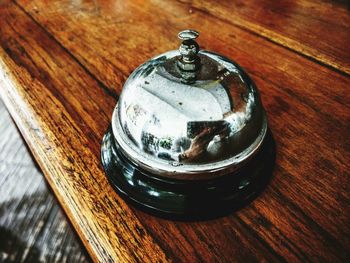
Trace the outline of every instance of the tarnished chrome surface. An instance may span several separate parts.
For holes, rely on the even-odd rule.
[[[183,41],[179,50],[167,52],[148,61],[135,70],[128,79],[113,114],[112,123],[113,132],[116,142],[131,162],[143,169],[157,175],[180,179],[204,179],[218,176],[232,172],[244,164],[259,148],[265,136],[267,128],[267,120],[256,87],[249,77],[237,64],[226,58],[212,52],[196,49],[197,43],[193,40],[198,36],[190,32],[182,33]],[[182,66],[194,64],[195,66]]]

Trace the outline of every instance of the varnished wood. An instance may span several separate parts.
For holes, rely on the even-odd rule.
[[[349,3],[340,1],[294,0],[280,1],[278,2],[270,0],[246,1],[206,1],[204,2],[196,0],[192,1],[181,0],[188,3],[189,7],[212,16],[222,19],[228,23],[235,25],[277,44],[281,45],[322,64],[350,74],[350,54],[348,47],[350,40],[350,28]]]
[[[180,261],[184,262],[203,261],[241,262],[246,261],[317,261],[340,262],[348,260],[350,226],[349,221],[349,130],[350,118],[349,101],[349,44],[348,38],[349,30],[336,19],[333,14],[349,21],[349,12],[340,5],[328,11],[323,7],[327,21],[333,21],[333,32],[341,32],[338,39],[331,39],[320,29],[315,36],[318,41],[304,39],[306,28],[294,15],[296,30],[289,34],[290,27],[271,27],[263,34],[252,26],[253,22],[263,28],[264,7],[259,15],[244,11],[236,11],[241,25],[223,18],[228,9],[223,5],[174,2],[112,1],[94,1],[88,2],[23,0],[18,2],[6,1],[0,5],[0,63],[1,95],[58,198],[93,258],[97,261],[120,260],[128,262]],[[235,60],[247,70],[259,88],[277,146],[277,160],[273,179],[263,194],[247,207],[226,217],[202,222],[175,222],[150,216],[124,203],[107,182],[99,161],[100,141],[109,124],[112,111],[125,80],[136,66],[155,55],[177,47],[176,33],[185,28],[196,28],[202,33],[198,41],[203,48],[219,52]],[[315,28],[325,21],[314,7],[303,11],[317,17]],[[301,1],[302,6],[318,5],[309,1]],[[334,45],[334,53],[322,47],[326,45]],[[316,55],[304,46],[317,51]],[[286,37],[288,41],[280,40],[280,36]],[[278,13],[287,16],[288,11]]]
[[[0,101],[0,179],[0,262],[14,263],[23,262],[89,262],[89,257],[77,236],[73,231],[53,195],[48,188],[43,175],[34,162],[19,133],[5,108],[4,104]]]

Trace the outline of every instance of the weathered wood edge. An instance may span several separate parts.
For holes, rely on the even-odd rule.
[[[88,254],[80,239],[62,210],[62,206],[59,204],[41,171],[37,165],[21,134],[10,115],[0,97],[0,194],[1,192],[0,201],[0,262],[31,262],[40,260],[41,262],[84,263],[92,262]]]
[[[92,225],[90,224],[84,229],[80,221],[87,216],[78,213],[80,207],[75,207],[75,205],[67,199],[65,192],[60,190],[59,186],[55,182],[52,177],[54,166],[52,160],[60,161],[60,157],[58,156],[59,150],[50,155],[46,150],[51,149],[52,145],[45,143],[46,138],[42,131],[45,130],[45,124],[41,122],[41,126],[39,126],[36,117],[40,120],[40,116],[36,116],[35,111],[33,111],[20,94],[16,87],[20,87],[20,85],[14,76],[9,72],[5,63],[0,58],[0,96],[19,129],[29,148],[32,153],[59,202],[62,206],[64,210],[91,257],[94,262],[110,262],[112,259],[123,262],[134,262],[135,258],[131,255],[123,253],[123,251],[115,247],[111,247],[111,243],[108,243],[108,237],[101,239],[96,237],[93,233],[97,230],[90,229]],[[167,262],[170,260],[165,258],[164,252],[160,253],[160,247],[154,242],[150,245],[155,247],[153,252],[149,255],[145,255],[146,257],[144,262],[151,262],[154,260],[161,262]],[[153,258],[151,254],[156,254],[158,258]],[[104,233],[100,232],[100,237]],[[112,251],[113,255],[108,253]],[[133,218],[138,221],[137,217]]]
[[[26,127],[26,122],[21,116],[23,112],[18,110],[14,105],[19,104],[25,104],[20,95],[16,94],[16,89],[12,86],[16,84],[10,82],[10,80],[6,80],[5,75],[6,73],[5,66],[0,59],[0,96],[14,121],[21,133],[25,141],[33,155],[49,184],[60,204],[65,203],[65,201],[59,190],[55,186],[54,182],[53,182],[48,174],[50,174],[50,169],[46,166],[44,161],[42,160],[42,156],[39,152],[39,148],[38,148],[33,135],[29,131]],[[70,220],[75,230],[78,234],[89,254],[95,262],[100,261],[98,257],[85,234],[81,229],[79,225],[75,219],[74,213],[66,206],[62,205],[64,211]],[[29,118],[32,120],[34,118]]]

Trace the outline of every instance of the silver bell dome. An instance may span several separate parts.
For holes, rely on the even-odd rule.
[[[169,51],[149,60],[137,68],[130,76],[126,82],[119,100],[113,114],[112,123],[113,135],[116,143],[123,154],[136,166],[157,176],[178,179],[205,179],[212,178],[235,171],[247,162],[258,150],[266,134],[267,128],[266,114],[262,106],[258,92],[253,82],[238,64],[222,56],[212,52],[201,50],[195,40],[199,34],[192,30],[186,30],[179,33],[179,37],[182,41],[179,50]]]

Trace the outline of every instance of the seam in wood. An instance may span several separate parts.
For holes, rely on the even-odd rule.
[[[191,5],[191,9],[195,10],[209,16],[213,18],[221,21],[227,24],[229,24],[244,31],[256,36],[276,45],[284,48],[290,51],[311,61],[329,69],[342,75],[350,78],[350,73],[349,73],[340,69],[333,65],[332,64],[334,63],[328,63],[320,59],[316,58],[311,54],[303,53],[301,51],[294,49],[288,45],[284,45],[278,41],[274,40],[274,39],[264,35],[262,35],[258,33],[253,30],[236,23],[235,23],[230,20],[215,16],[206,10]],[[181,4],[185,5],[188,4],[180,0],[176,0]],[[350,72],[350,68],[349,71]]]

